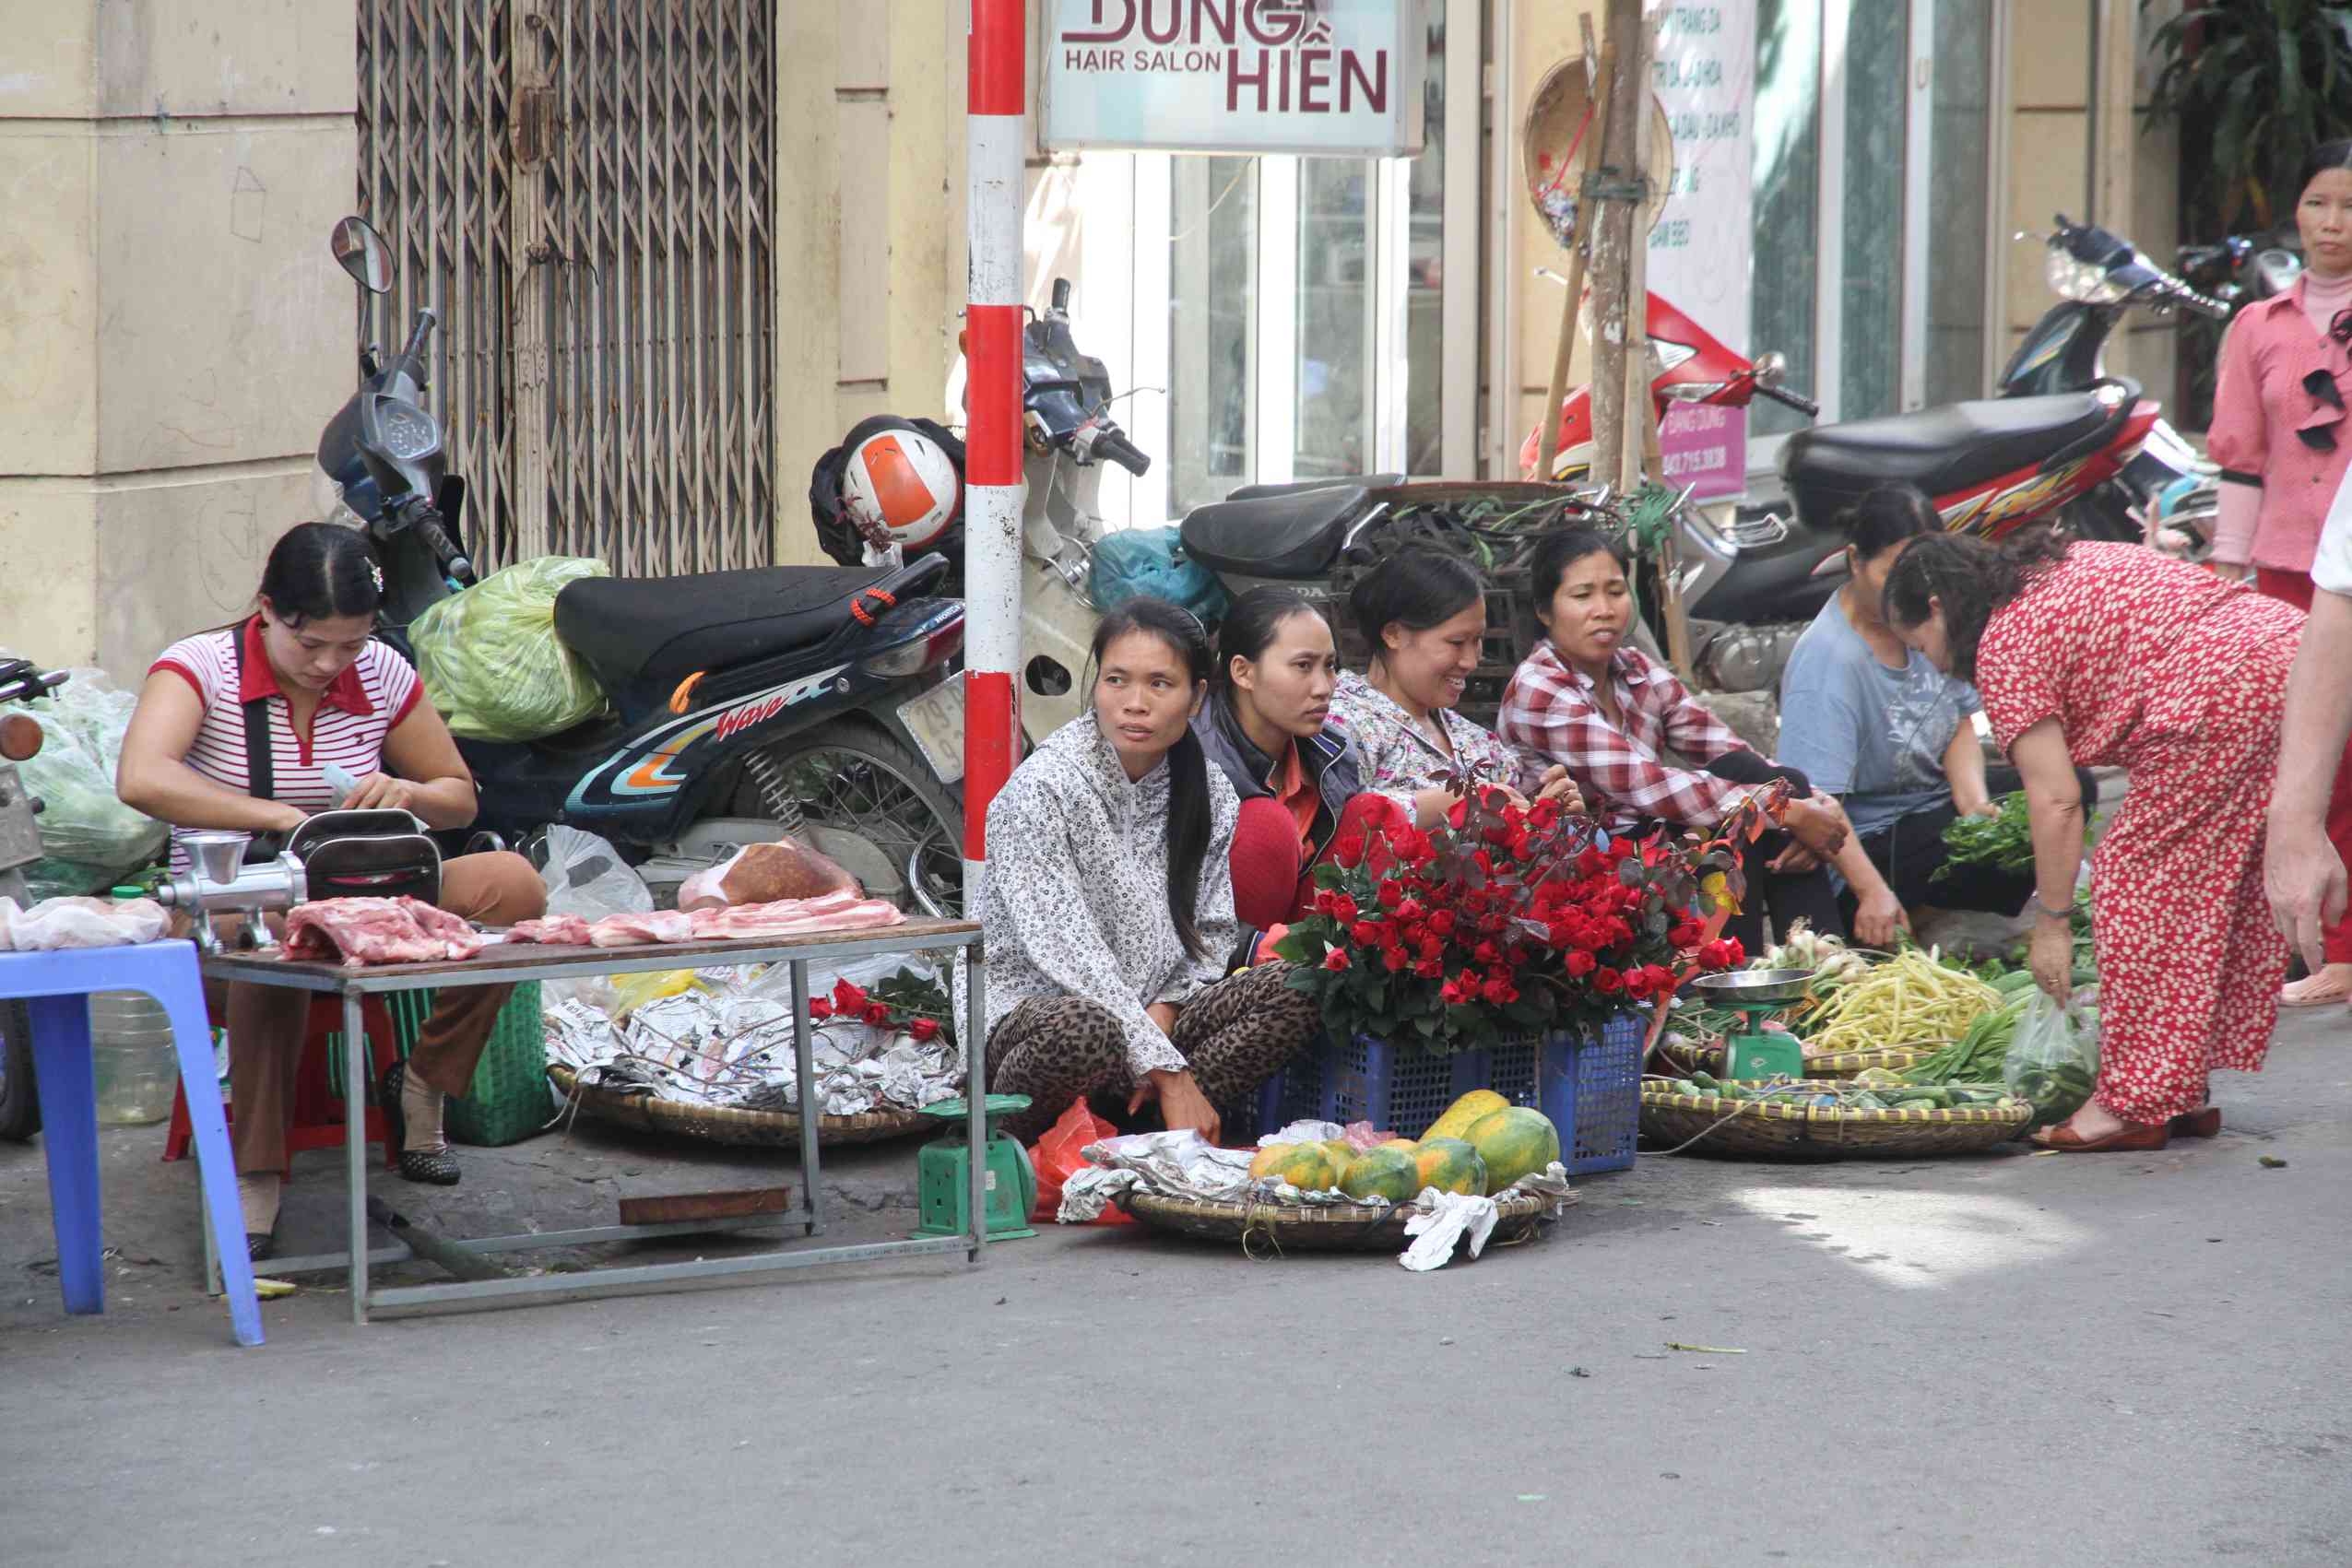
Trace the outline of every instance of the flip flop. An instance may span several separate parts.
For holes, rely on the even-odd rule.
[[[2086,1139],[2074,1132],[2070,1126],[2062,1125],[2051,1128],[2040,1141],[2042,1148],[2068,1152],[2125,1151],[2153,1151],[2167,1148],[2171,1132],[2168,1125],[2145,1125],[2127,1123],[2120,1131],[2097,1138]]]

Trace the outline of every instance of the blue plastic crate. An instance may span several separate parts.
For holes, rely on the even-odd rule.
[[[1621,1012],[1609,1020],[1596,1041],[1562,1033],[1442,1056],[1361,1035],[1334,1048],[1326,1041],[1293,1061],[1262,1088],[1258,1107],[1261,1133],[1300,1119],[1369,1123],[1406,1138],[1418,1138],[1460,1094],[1489,1088],[1513,1103],[1539,1108],[1554,1123],[1562,1138],[1564,1163],[1572,1176],[1625,1169],[1634,1163],[1638,1118],[1639,1062],[1645,1030],[1639,1015]]]

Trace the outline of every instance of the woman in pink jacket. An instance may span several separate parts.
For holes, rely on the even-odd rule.
[[[2335,140],[2316,147],[2303,166],[2296,215],[2308,267],[2293,290],[2246,308],[2232,325],[2224,347],[2207,454],[2223,468],[2214,560],[2228,576],[2251,576],[2261,592],[2308,611],[2313,599],[2311,571],[2323,521],[2352,461],[2352,140]],[[2328,930],[2323,968],[2281,993],[2286,1006],[2315,1006],[2352,998],[2352,917]],[[2329,814],[2329,835],[2340,854],[2352,860],[2352,793],[2341,788],[2342,772]]]

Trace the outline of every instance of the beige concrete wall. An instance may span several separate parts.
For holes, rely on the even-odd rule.
[[[96,663],[133,678],[164,643],[230,617],[249,600],[269,542],[309,513],[308,478],[317,430],[353,384],[350,285],[326,254],[326,233],[356,191],[354,6],[346,0],[0,0],[0,643],[53,663]]]
[[[2101,8],[2096,0],[2017,0],[2012,8],[2008,190],[2010,230],[2046,230],[2055,213],[2098,222],[2139,244],[2156,264],[2169,269],[2178,241],[2178,135],[2173,129],[2147,132],[2143,112],[2153,78],[2144,49],[2133,52],[2135,70],[2100,74],[2097,68]],[[2140,379],[2152,395],[2169,403],[2173,395],[2177,331],[2173,324],[2139,312],[2110,341],[2109,371]],[[2046,250],[2019,242],[2009,246],[2005,288],[2008,346],[2013,348],[2054,301],[2045,279]],[[2131,114],[2108,116],[2111,145],[2102,147],[2093,104],[2094,92],[2129,93]],[[2143,43],[2159,18],[2140,17],[2136,6],[2125,6],[2109,15],[2131,22]]]
[[[777,559],[787,563],[821,560],[805,501],[809,468],[857,419],[887,411],[938,418],[952,363],[964,294],[965,7],[924,0],[787,0],[778,10],[777,310]]]

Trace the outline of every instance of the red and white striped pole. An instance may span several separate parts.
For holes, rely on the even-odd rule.
[[[1016,677],[1020,652],[1022,482],[1022,356],[1025,148],[1025,0],[970,0],[967,183],[968,298],[964,334],[967,363],[965,725],[965,909],[975,910],[986,863],[985,819],[988,805],[1011,772],[1018,754],[1019,718]]]

